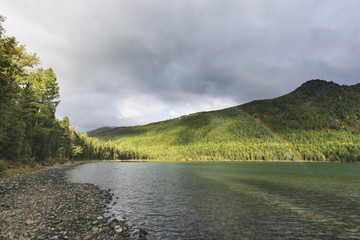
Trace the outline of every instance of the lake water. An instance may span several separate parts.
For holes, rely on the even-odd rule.
[[[342,163],[301,163],[255,162],[183,163],[96,162],[82,165],[69,172],[70,179],[75,182],[93,183],[104,189],[112,189],[114,196],[110,213],[120,220],[124,219],[135,228],[143,228],[147,230],[149,239],[360,239],[360,164]]]

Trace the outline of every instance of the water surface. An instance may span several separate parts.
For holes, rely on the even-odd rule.
[[[157,163],[100,162],[81,165],[69,173],[71,181],[92,183],[104,189],[111,189],[115,196],[112,203],[111,212],[118,219],[126,219],[128,223],[136,228],[144,228],[149,232],[148,239],[360,239],[360,164],[340,163],[276,163],[272,162],[200,163]]]

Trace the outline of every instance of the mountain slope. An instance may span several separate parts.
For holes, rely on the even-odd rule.
[[[103,142],[109,141],[125,152],[132,152],[130,156],[125,154],[120,158],[162,159],[167,160],[229,160],[271,160],[282,159],[331,160],[354,161],[360,160],[360,134],[359,127],[360,111],[359,107],[360,99],[360,85],[348,86],[341,86],[335,83],[318,80],[308,81],[291,93],[274,99],[256,101],[235,107],[217,111],[197,113],[170,120],[142,126],[114,128],[95,132],[93,136],[99,138]]]
[[[206,112],[190,115],[175,119],[142,126],[119,128],[98,134],[94,136],[105,142],[110,140],[120,148],[126,150],[132,150],[137,152],[139,158],[180,160],[183,159],[190,159],[207,160],[214,159],[218,160],[227,159],[262,159],[264,154],[269,159],[277,159],[277,156],[283,155],[290,159],[295,158],[282,142],[277,139],[273,134],[256,121],[240,111],[234,108],[230,108],[219,111]]]
[[[269,100],[255,101],[236,107],[259,119],[274,130],[279,131],[290,128],[293,129],[313,129],[340,128],[352,130],[359,129],[360,121],[360,84],[352,86],[341,86],[335,83],[322,80],[311,80],[302,85],[294,91],[284,96]]]

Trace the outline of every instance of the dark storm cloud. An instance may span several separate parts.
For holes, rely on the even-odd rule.
[[[344,84],[354,84],[359,82],[360,30],[360,2],[353,0],[340,1],[330,0],[273,1],[261,0],[254,1],[236,0],[194,0],[74,1],[38,1],[34,2],[2,0],[2,14],[8,17],[5,27],[32,51],[37,52],[45,64],[52,66],[57,74],[61,89],[62,101],[58,112],[59,116],[68,115],[75,126],[83,130],[109,125],[127,125],[147,123],[197,111],[226,107],[257,99],[276,97],[294,89],[306,80],[320,78]]]

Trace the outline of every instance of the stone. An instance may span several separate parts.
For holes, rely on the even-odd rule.
[[[116,223],[115,222],[111,222],[109,225],[112,230],[116,225]]]
[[[66,166],[62,165],[41,170],[0,180],[0,219],[4,219],[0,225],[0,239],[70,239],[74,240],[95,239],[117,239],[116,236],[121,239],[129,239],[130,237],[126,223],[111,219],[110,214],[103,216],[105,211],[102,207],[105,200],[111,200],[111,196],[93,185],[72,183],[66,180],[66,171],[76,165],[72,163],[72,166]],[[18,189],[14,188],[15,183],[19,185]],[[25,195],[27,196],[26,201],[23,200]],[[13,232],[9,233],[11,228]]]
[[[108,232],[112,229],[108,226],[107,226],[103,228],[103,231]]]
[[[25,223],[28,225],[30,225],[34,224],[34,221],[29,219],[28,220],[27,219]]]
[[[139,237],[144,237],[148,234],[146,230],[145,229],[141,229],[140,227],[139,232],[140,232]]]

